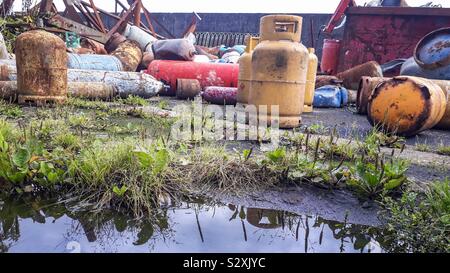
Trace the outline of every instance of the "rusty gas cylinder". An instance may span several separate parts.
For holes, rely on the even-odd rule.
[[[371,61],[357,66],[343,72],[337,74],[336,76],[343,81],[343,85],[348,89],[357,90],[361,79],[363,76],[374,77],[383,77],[382,67],[375,61]]]
[[[237,101],[236,100],[237,92],[238,88],[230,87],[212,86],[204,88],[206,89],[202,93],[202,97],[205,101],[213,104],[222,105],[235,105]]]
[[[142,51],[138,43],[130,40],[126,40],[118,45],[118,47],[110,54],[118,58],[122,63],[124,71],[135,72],[141,62],[143,55]]]
[[[114,97],[118,95],[117,89],[113,86],[100,82],[69,82],[68,88],[68,92],[70,96],[74,97],[87,99],[94,100],[103,100],[110,101]]]
[[[446,96],[439,85],[429,80],[421,78],[400,76],[383,82],[376,86],[369,99],[368,106],[368,119],[372,126],[378,126],[388,132],[409,137],[431,128],[437,125],[443,117],[447,106]]]
[[[192,99],[194,98],[201,93],[202,89],[201,85],[199,81],[195,79],[178,79],[177,82],[177,88],[176,97],[180,99]]]
[[[339,57],[341,46],[341,41],[332,39],[324,39],[323,46],[321,62],[321,72],[331,75],[335,75],[337,72],[339,61]]]
[[[40,30],[33,30],[21,34],[17,37],[16,44],[16,55],[18,94],[18,103],[31,103],[39,105],[49,103],[64,103],[67,98],[67,59],[66,46],[63,40],[57,36],[48,32]]]
[[[247,44],[245,51],[241,56],[239,60],[239,65],[238,86],[237,101],[238,103],[247,104],[250,90],[252,70],[252,54],[254,49],[259,42],[259,37],[248,37]]]
[[[442,90],[445,94],[447,99],[447,103],[446,108],[444,115],[439,122],[434,128],[444,130],[450,130],[450,81],[442,80],[433,80],[434,83],[441,87]]]
[[[253,52],[252,59],[252,81],[249,98],[249,105],[255,105],[258,111],[258,120],[265,121],[269,124],[273,121],[278,120],[280,128],[294,128],[299,126],[304,105],[304,101],[306,81],[309,56],[308,50],[300,42],[302,23],[302,17],[289,15],[271,15],[262,17],[260,24],[260,42]],[[279,116],[272,116],[272,111],[279,111]]]
[[[376,86],[377,85],[382,82],[389,79],[390,78],[376,77],[369,77],[365,76],[361,78],[359,86],[357,91],[356,106],[358,114],[364,115],[367,114],[367,105],[369,98],[372,93],[372,92]]]

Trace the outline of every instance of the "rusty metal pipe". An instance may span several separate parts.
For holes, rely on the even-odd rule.
[[[315,89],[328,85],[340,85],[344,82],[338,78],[334,76],[322,75],[318,75],[316,76]]]
[[[371,61],[354,67],[350,69],[343,72],[337,74],[336,76],[343,81],[343,85],[348,89],[357,90],[359,86],[360,81],[363,76],[376,77],[383,77],[382,67],[375,61]]]

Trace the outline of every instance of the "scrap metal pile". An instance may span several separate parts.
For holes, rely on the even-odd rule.
[[[246,37],[246,46],[219,47],[209,48],[196,45],[194,34],[199,16],[194,14],[192,21],[181,38],[176,38],[161,24],[151,16],[140,0],[128,1],[129,7],[117,0],[115,5],[122,8],[120,15],[112,14],[96,7],[93,1],[64,1],[66,8],[62,14],[58,13],[52,1],[44,0],[38,6],[30,8],[29,13],[36,14],[34,22],[25,26],[26,31],[18,36],[14,46],[15,60],[7,50],[4,41],[0,38],[0,97],[24,103],[44,104],[48,102],[62,103],[68,94],[85,98],[106,99],[116,96],[124,97],[135,95],[147,98],[157,95],[175,96],[180,99],[192,99],[199,95],[207,102],[220,105],[265,106],[278,106],[280,110],[280,128],[291,128],[299,126],[302,112],[313,112],[313,107],[341,107],[356,101],[358,114],[367,114],[370,123],[388,132],[406,136],[412,136],[430,128],[450,129],[450,28],[438,29],[425,36],[417,45],[413,56],[406,60],[397,60],[381,65],[374,60],[357,65],[350,69],[339,72],[337,62],[343,56],[339,40],[325,39],[319,73],[319,63],[314,48],[307,49],[301,42],[302,17],[287,15],[264,16],[261,20],[260,37]],[[330,34],[344,15],[346,9],[355,5],[353,0],[343,0],[323,32]],[[8,13],[14,1],[2,1],[0,12]],[[170,40],[155,32],[152,22],[156,23],[168,34]],[[392,78],[385,77],[386,72],[401,65],[400,73]],[[116,23],[109,28],[103,20],[106,16]]]

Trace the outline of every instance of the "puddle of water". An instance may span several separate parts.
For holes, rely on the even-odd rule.
[[[109,211],[99,214],[69,211],[62,205],[49,205],[50,201],[35,200],[31,201],[0,200],[0,252],[164,252],[215,252],[223,253],[232,252],[292,252],[297,253],[310,252],[382,252],[382,232],[375,228],[324,220],[316,216],[297,215],[287,212],[229,205],[210,205],[191,203],[184,203],[178,207],[160,211],[153,221],[136,221],[118,213]]]

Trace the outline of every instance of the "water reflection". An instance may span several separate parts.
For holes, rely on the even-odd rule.
[[[315,216],[298,215],[287,212],[231,205],[209,205],[197,203],[185,203],[177,207],[159,211],[152,219],[135,220],[120,213],[109,211],[98,214],[91,213],[75,209],[68,209],[66,205],[49,199],[32,197],[19,199],[0,199],[0,252],[74,252],[73,244],[78,245],[81,252],[379,252],[383,251],[383,233],[375,228],[331,221]]]

